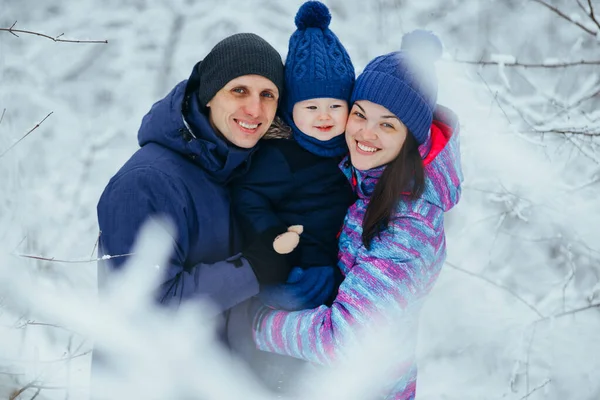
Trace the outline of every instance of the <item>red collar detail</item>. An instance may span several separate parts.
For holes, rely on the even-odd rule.
[[[442,122],[436,120],[432,122],[431,129],[431,147],[429,152],[426,157],[423,161],[424,166],[425,166],[432,162],[437,156],[444,148],[450,139],[452,135],[452,128]]]

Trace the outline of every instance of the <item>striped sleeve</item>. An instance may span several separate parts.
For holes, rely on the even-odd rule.
[[[395,222],[393,232],[382,234],[380,239],[375,240],[370,251],[364,250],[357,258],[354,265],[348,272],[331,307],[322,306],[315,309],[292,312],[276,310],[266,310],[260,314],[255,322],[254,339],[259,349],[299,358],[312,362],[326,365],[343,356],[345,346],[358,340],[361,329],[376,321],[383,321],[392,323],[414,306],[426,294],[429,280],[434,279],[426,266],[436,264],[436,238],[430,225],[417,218],[403,218]]]

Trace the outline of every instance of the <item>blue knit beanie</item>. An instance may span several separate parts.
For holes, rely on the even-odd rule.
[[[350,103],[360,100],[367,100],[385,107],[400,119],[407,127],[419,144],[423,144],[428,138],[433,117],[433,113],[437,100],[437,80],[434,63],[441,56],[443,47],[438,37],[431,32],[422,30],[416,30],[405,35],[402,40],[401,51],[391,53],[377,57],[370,62],[356,80]]]
[[[286,88],[284,106],[286,111],[291,115],[294,105],[298,102],[314,98],[332,98],[349,101],[355,78],[355,71],[349,56],[346,50],[337,37],[328,27],[331,20],[331,15],[327,7],[319,1],[308,1],[301,6],[295,18],[295,23],[298,29],[291,35],[285,67],[285,80]]]

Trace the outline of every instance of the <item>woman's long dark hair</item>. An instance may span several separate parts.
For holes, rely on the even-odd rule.
[[[366,248],[370,249],[372,240],[382,231],[386,229],[401,198],[406,197],[410,199],[419,198],[423,193],[425,182],[425,174],[423,162],[418,149],[418,144],[412,134],[408,132],[406,139],[397,157],[386,166],[375,188],[364,216],[362,227],[363,227],[362,240]]]

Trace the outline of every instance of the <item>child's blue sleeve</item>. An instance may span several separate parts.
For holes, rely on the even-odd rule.
[[[277,214],[277,205],[284,199],[292,194],[293,178],[289,165],[282,152],[275,146],[266,142],[252,157],[249,171],[245,175],[234,182],[232,189],[232,205],[241,224],[246,241],[252,235],[274,228],[280,229],[282,233],[287,230],[287,226]],[[272,140],[286,140],[284,139],[268,139]]]

